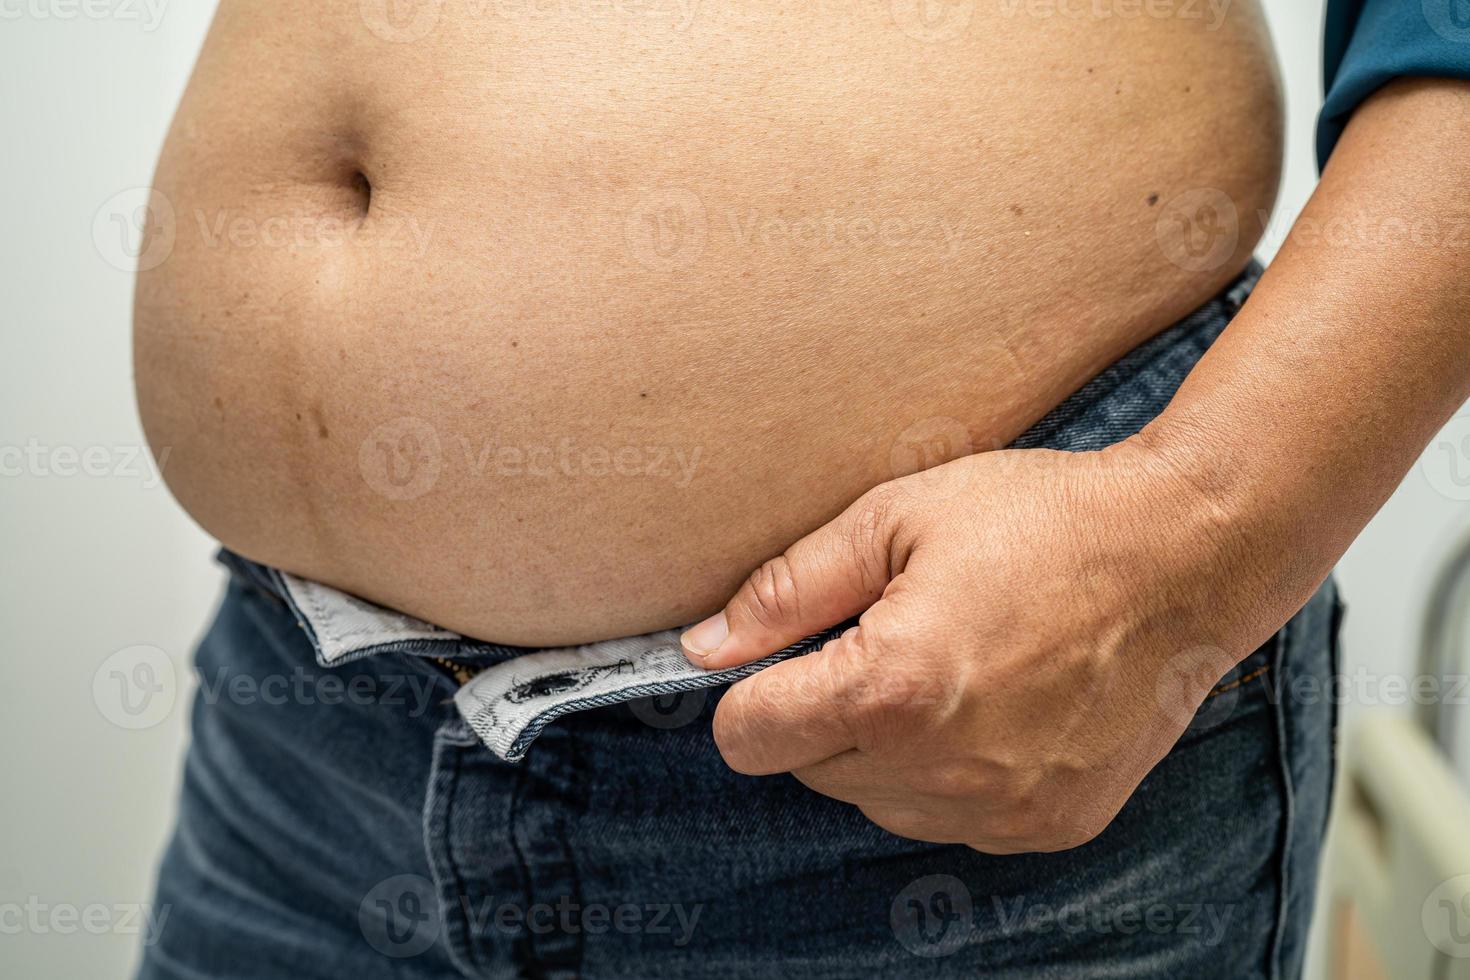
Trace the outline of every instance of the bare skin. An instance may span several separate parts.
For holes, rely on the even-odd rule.
[[[137,295],[136,363],[142,418],[174,493],[205,529],[239,552],[485,640],[533,645],[581,642],[687,624],[712,612],[768,557],[832,519],[867,491],[924,465],[1003,445],[1108,363],[1210,297],[1244,265],[1275,195],[1282,125],[1272,53],[1255,4],[1187,5],[1193,16],[1041,16],[1028,4],[977,4],[962,25],[911,20],[906,3],[720,4],[650,16],[612,5],[443,3],[431,24],[374,19],[374,3],[224,0],[158,168],[156,201],[173,215],[150,242]],[[1201,263],[1182,240],[1205,192],[1225,196],[1241,215],[1236,237]]]
[[[718,705],[714,732],[726,761],[743,773],[791,772],[818,792],[857,804],[876,824],[903,836],[1001,853],[1066,849],[1096,837],[1180,736],[1217,679],[1279,628],[1309,597],[1470,390],[1470,83],[1402,79],[1377,92],[1354,116],[1306,210],[1252,297],[1158,419],[1138,436],[1100,453],[1077,454],[1024,450],[980,454],[878,487],[837,519],[758,569],[722,611],[684,637],[692,659],[715,668],[742,663],[861,612],[861,625],[816,653],[771,667],[734,686]]]

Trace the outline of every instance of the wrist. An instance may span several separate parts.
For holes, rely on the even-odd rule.
[[[1217,435],[1214,428],[1172,405],[1125,443],[1136,465],[1175,502],[1179,511],[1172,516],[1183,520],[1190,531],[1213,538],[1217,535],[1230,536],[1241,533],[1260,520],[1261,495],[1253,490],[1248,461]]]
[[[1212,606],[1203,612],[1212,620],[1217,643],[1242,658],[1283,625],[1319,587],[1339,556],[1324,541],[1319,508],[1327,495],[1313,493],[1310,482],[1266,448],[1241,445],[1229,432],[1245,432],[1245,425],[1218,416],[1211,423],[1183,408],[1172,406],[1130,440],[1127,452],[1154,488],[1165,546],[1191,551],[1210,586],[1201,599]]]

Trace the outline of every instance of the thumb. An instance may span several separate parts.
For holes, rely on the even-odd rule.
[[[686,631],[680,640],[691,662],[710,669],[730,667],[756,660],[859,614],[879,600],[888,584],[899,571],[893,556],[900,522],[895,512],[896,496],[881,486],[865,494],[838,517],[795,543],[781,555],[769,560],[753,572],[723,610]]]

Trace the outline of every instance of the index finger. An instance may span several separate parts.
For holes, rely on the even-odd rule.
[[[767,775],[809,766],[857,746],[842,702],[851,695],[860,665],[854,628],[811,654],[777,663],[733,685],[722,698],[713,717],[714,738],[725,761],[735,771],[751,775]]]

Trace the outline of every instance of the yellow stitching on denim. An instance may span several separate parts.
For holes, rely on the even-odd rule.
[[[1265,665],[1246,675],[1239,678],[1232,682],[1220,686],[1207,695],[1206,700],[1233,689],[1261,676],[1270,669],[1270,665]]]

